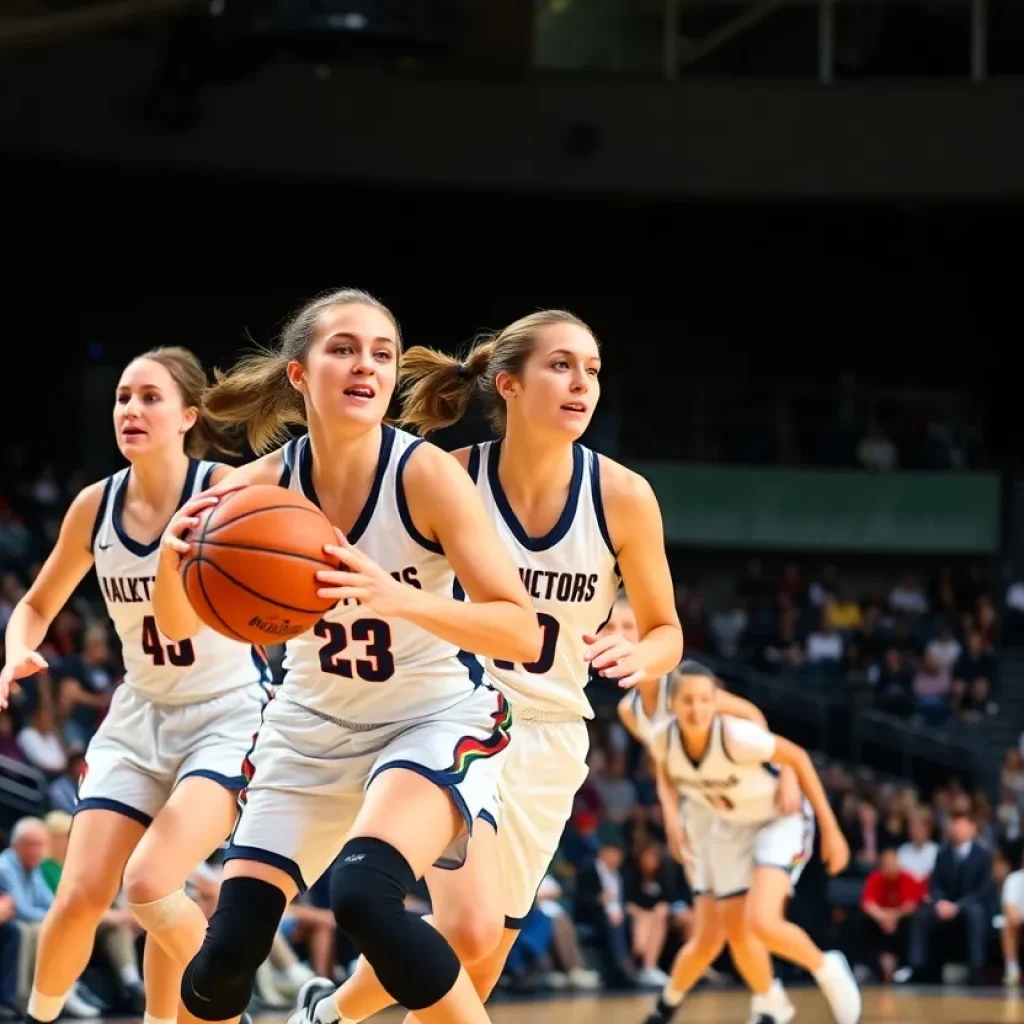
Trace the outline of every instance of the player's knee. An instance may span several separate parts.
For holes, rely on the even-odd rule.
[[[692,940],[698,947],[702,955],[714,961],[721,954],[725,947],[727,939],[727,934],[725,922],[716,916],[713,920],[706,925],[703,930],[695,935]]]
[[[124,891],[128,901],[133,904],[148,904],[159,900],[181,887],[182,880],[169,880],[164,871],[149,858],[138,855],[138,848],[127,862],[124,874]]]
[[[349,841],[343,849],[331,879],[331,903],[340,929],[348,934],[373,968],[384,989],[402,1006],[414,1011],[435,1005],[454,987],[461,969],[458,958],[440,932],[405,910],[404,899],[415,882],[414,873],[402,854],[389,844],[376,838],[360,837]]]
[[[504,921],[501,916],[475,915],[471,913],[460,917],[457,921],[447,922],[438,928],[451,946],[462,964],[469,966],[484,960],[494,953],[501,942],[504,930]]]
[[[98,923],[105,912],[109,909],[117,895],[117,884],[110,885],[99,879],[76,878],[65,875],[62,879],[55,898],[52,913],[56,917],[68,916],[81,920],[94,920]]]
[[[769,944],[774,937],[779,924],[778,916],[772,908],[757,900],[751,898],[747,903],[744,921],[746,930],[753,936],[763,943]]]
[[[186,968],[182,981],[181,992],[182,1003],[192,1015],[202,1020],[221,1021],[238,1017],[244,1012],[251,998],[256,972],[269,955],[286,903],[285,895],[275,886],[258,878],[230,878],[223,883],[217,909],[211,918],[201,950]]]

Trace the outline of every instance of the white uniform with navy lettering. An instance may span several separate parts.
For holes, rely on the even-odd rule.
[[[130,467],[108,478],[94,527],[92,545],[96,571],[109,615],[121,641],[126,675],[87,751],[76,811],[94,808],[113,810],[148,825],[181,780],[191,776],[206,777],[232,790],[244,787],[243,761],[260,721],[261,708],[270,695],[270,672],[263,653],[205,628],[194,638],[175,645],[157,630],[152,604],[152,589],[159,561],[159,539],[146,545],[129,536],[122,520]],[[179,507],[205,488],[216,464],[191,460]]]
[[[489,442],[473,448],[468,468],[502,540],[511,552],[544,630],[544,644],[537,662],[527,665],[488,661],[488,666],[513,709],[517,732],[499,782],[496,812],[501,883],[506,895],[507,924],[515,928],[528,913],[555,853],[578,790],[587,776],[588,734],[585,719],[594,716],[584,691],[589,677],[583,636],[596,633],[608,619],[621,581],[604,517],[598,455],[578,444],[573,446],[573,469],[568,498],[562,514],[546,536],[530,537],[517,519],[501,487],[498,471],[501,443]]]
[[[699,759],[692,759],[685,750],[676,718],[660,725],[650,747],[685,801],[685,828],[695,856],[693,887],[695,894],[712,892],[719,900],[741,895],[749,889],[755,867],[776,867],[788,872],[794,887],[813,849],[814,819],[806,800],[801,811],[784,817],[777,811],[778,771],[771,762],[775,749],[775,736],[754,723],[720,714],[714,718],[707,748]]]
[[[369,782],[389,767],[413,770],[448,790],[470,828],[482,808],[491,804],[512,725],[508,704],[487,678],[480,660],[404,619],[377,616],[371,607],[354,604],[334,606],[310,631],[286,642],[285,679],[268,708],[246,768],[250,775],[241,816],[225,857],[251,859],[276,866],[287,872],[302,890],[315,882],[340,852]],[[423,441],[405,432],[383,425],[377,472],[364,508],[348,534],[348,541],[406,584],[441,595],[464,597],[452,568],[439,545],[420,535],[410,517],[402,481],[406,461]],[[282,484],[317,502],[312,477],[312,450],[306,436],[285,445]],[[465,854],[465,839],[452,846],[441,866],[458,867]]]

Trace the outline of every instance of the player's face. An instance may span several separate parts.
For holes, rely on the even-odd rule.
[[[358,303],[330,307],[321,317],[305,365],[295,363],[289,364],[289,375],[321,418],[329,422],[349,422],[355,425],[373,426],[383,420],[395,389],[398,363],[398,344],[396,330],[390,319],[377,308]]]
[[[614,606],[611,616],[601,633],[622,636],[631,643],[635,644],[639,642],[638,628],[635,616],[629,604],[619,603]]]
[[[516,401],[510,403],[510,414],[522,415],[531,425],[544,427],[574,440],[583,434],[591,420],[600,395],[599,373],[601,364],[597,343],[589,331],[573,324],[552,324],[538,330],[533,351],[524,366],[520,390]]]
[[[700,675],[689,675],[682,678],[673,701],[673,712],[678,718],[684,729],[701,730],[708,728],[714,717],[716,708],[714,683],[710,678]]]
[[[171,447],[181,448],[185,434],[195,424],[198,413],[197,408],[184,406],[177,385],[167,369],[159,363],[148,359],[137,359],[128,365],[122,374],[117,387],[113,415],[117,443],[123,455],[130,460],[149,453]]]

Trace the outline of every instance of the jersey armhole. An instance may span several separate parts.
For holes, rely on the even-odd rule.
[[[204,491],[208,490],[211,485],[212,477],[218,467],[218,463],[212,462],[204,473],[201,480],[199,490]]]
[[[283,488],[289,488],[293,471],[294,455],[297,444],[297,439],[291,439],[281,448],[282,456],[282,470],[277,485]]]
[[[612,557],[616,559],[614,570],[617,575],[621,577],[621,572],[617,561],[617,557],[608,527],[601,490],[600,461],[598,454],[591,450],[590,455],[591,470],[590,474],[592,498],[592,503],[599,531]]]
[[[89,550],[94,551],[97,538],[102,524],[112,488],[114,477],[111,476],[106,479],[100,502],[97,509],[91,533]]]
[[[413,521],[406,497],[403,476],[407,461],[415,450],[424,443],[424,439],[420,438],[413,442],[401,455],[395,473],[395,489],[396,501],[400,518],[407,534],[419,545],[430,552],[441,555],[445,554],[443,548],[439,543],[424,536],[417,529]]]
[[[480,446],[477,444],[473,444],[470,450],[467,466],[467,471],[474,483],[478,482],[480,466],[481,454]]]

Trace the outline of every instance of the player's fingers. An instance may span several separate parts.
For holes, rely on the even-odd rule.
[[[584,654],[584,661],[591,661],[600,654],[617,642],[617,638],[613,636],[602,636],[596,638],[590,645]]]
[[[37,652],[31,652],[28,656],[28,662],[36,666],[40,670],[45,670],[49,667],[47,662],[43,656]]]
[[[644,677],[643,673],[637,671],[623,679],[619,679],[619,687],[625,689],[631,689],[640,683]]]
[[[343,587],[327,587],[318,589],[317,594],[321,598],[338,602],[354,599],[364,604],[368,599],[368,593],[365,589],[360,587],[345,586]]]
[[[224,481],[210,488],[204,492],[204,496],[213,497],[221,497],[249,486],[248,481],[236,479],[229,481]]]
[[[217,504],[219,500],[218,496],[210,493],[206,493],[195,498],[184,506],[179,514],[179,518],[184,517],[194,517],[197,513],[213,506]]]
[[[629,657],[630,649],[623,647],[614,647],[604,652],[593,659],[591,663],[593,667],[612,678],[620,678],[630,674],[635,670],[633,666],[624,666],[623,662]],[[613,675],[609,674],[616,669],[618,674]]]
[[[195,516],[182,516],[175,520],[169,532],[172,537],[179,538],[185,533],[193,529],[199,525],[199,518]]]

